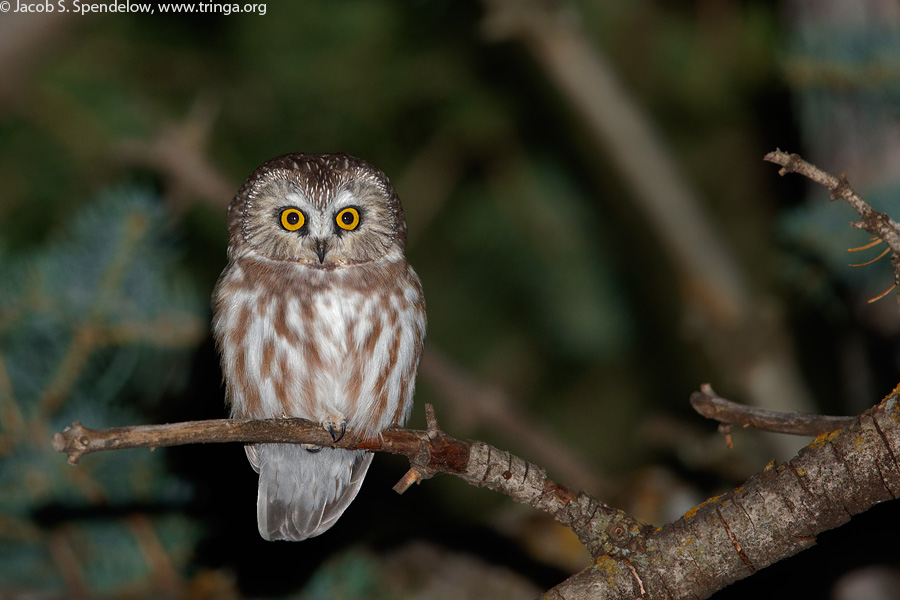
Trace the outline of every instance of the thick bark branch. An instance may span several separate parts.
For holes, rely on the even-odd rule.
[[[818,437],[785,465],[772,464],[740,486],[723,495],[709,499],[674,522],[638,538],[631,548],[597,556],[592,565],[549,591],[544,598],[561,599],[705,598],[727,585],[814,545],[817,535],[838,526],[876,504],[900,496],[900,398],[897,387],[891,395],[844,428]]]

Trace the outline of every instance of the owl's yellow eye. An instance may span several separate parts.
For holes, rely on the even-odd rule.
[[[303,227],[305,223],[305,218],[302,212],[295,208],[287,208],[282,211],[280,215],[280,221],[283,228],[289,231],[296,231]]]
[[[358,210],[355,208],[349,207],[340,211],[336,216],[336,223],[341,229],[349,231],[356,229],[360,222],[360,216]]]

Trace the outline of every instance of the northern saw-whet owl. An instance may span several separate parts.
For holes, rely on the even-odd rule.
[[[228,263],[215,286],[213,326],[233,419],[301,417],[320,423],[338,441],[347,428],[367,438],[376,437],[386,428],[405,423],[411,412],[415,378],[423,344],[426,320],[421,282],[404,257],[406,226],[399,198],[385,175],[364,161],[344,154],[287,154],[268,161],[251,174],[228,207]],[[335,523],[357,494],[373,456],[370,452],[293,444],[246,444],[246,455],[259,476],[257,507],[258,530],[265,540],[301,540],[323,533]]]

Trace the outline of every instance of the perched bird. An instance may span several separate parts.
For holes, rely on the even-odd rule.
[[[228,262],[215,287],[213,328],[233,419],[301,417],[321,423],[337,442],[348,428],[365,437],[376,437],[387,427],[404,424],[411,413],[415,378],[423,344],[426,321],[423,292],[417,276],[404,257],[406,226],[400,201],[386,175],[362,160],[343,154],[288,154],[268,160],[249,176],[228,207]],[[259,533],[267,540],[301,540],[321,534],[333,525],[355,497],[372,460],[370,452],[293,444],[256,444],[245,446],[247,457],[259,475],[257,511]]]

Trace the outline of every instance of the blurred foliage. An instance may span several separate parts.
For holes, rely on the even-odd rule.
[[[0,445],[3,463],[0,472],[0,558],[2,587],[60,593],[75,583],[94,593],[106,593],[137,585],[154,575],[154,553],[162,552],[182,567],[197,539],[197,530],[179,510],[191,497],[192,485],[168,472],[162,454],[133,451],[110,453],[73,470],[49,444],[49,435],[78,420],[99,428],[147,421],[147,410],[164,395],[184,388],[188,374],[184,357],[203,339],[206,329],[205,302],[179,265],[165,210],[156,196],[140,190],[123,189],[109,193],[69,212],[57,235],[37,249],[7,256],[0,264],[0,388]],[[145,520],[136,517],[154,505],[159,513]]]
[[[675,276],[665,250],[652,236],[605,158],[528,53],[515,43],[488,45],[479,36],[480,4],[432,0],[318,0],[268,5],[267,14],[30,16],[55,21],[39,52],[19,58],[28,68],[0,98],[0,458],[0,590],[115,596],[167,593],[197,596],[426,597],[422,573],[408,575],[402,589],[385,582],[383,570],[412,555],[461,569],[434,583],[468,582],[469,560],[422,551],[413,539],[473,552],[491,568],[512,568],[546,588],[570,570],[532,550],[548,529],[501,516],[509,501],[441,477],[397,499],[389,489],[403,466],[379,456],[360,497],[330,534],[296,545],[264,544],[255,531],[255,478],[238,447],[98,453],[72,469],[49,445],[50,435],[76,420],[93,427],[224,416],[220,378],[208,330],[207,297],[225,261],[224,187],[233,191],[258,164],[279,153],[343,151],[363,157],[392,176],[411,224],[408,256],[424,282],[429,310],[428,344],[448,354],[474,376],[509,391],[519,404],[609,480],[630,477],[620,496],[634,506],[652,506],[645,518],[673,514],[732,482],[738,470],[705,423],[688,420],[687,394],[715,374],[685,331]],[[788,41],[774,2],[576,2],[580,22],[662,133],[757,286],[782,294],[817,389],[837,407],[848,384],[837,347],[851,329],[875,347],[895,330],[857,324],[846,277],[882,278],[881,265],[851,272],[818,244],[839,239],[841,247],[863,244],[845,224],[853,216],[815,195],[806,210],[801,182],[780,178],[760,157],[774,147],[800,150],[788,92],[798,89],[803,107],[829,87],[806,88],[791,76],[794,56],[823,56],[845,65],[826,32]],[[484,438],[529,458],[529,440],[497,440],[493,424],[456,419],[439,392],[420,380],[417,403],[434,402],[455,435]],[[218,187],[175,177],[185,147],[219,176]],[[873,382],[893,381],[895,350],[864,369]],[[817,292],[828,289],[833,309],[817,321]],[[814,145],[814,115],[798,119],[808,145]],[[868,199],[889,207],[894,190],[887,185]],[[166,131],[184,132],[186,147],[166,146]],[[149,159],[151,147],[170,152],[169,162]],[[896,58],[891,37],[883,55]],[[679,499],[659,498],[674,487]],[[509,597],[524,589],[512,581]]]

